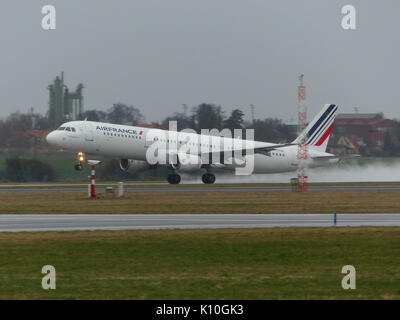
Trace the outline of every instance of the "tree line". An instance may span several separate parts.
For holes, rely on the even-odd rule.
[[[8,158],[5,162],[5,170],[0,172],[0,180],[4,181],[21,182],[27,182],[31,181],[42,182],[48,182],[56,180],[56,173],[52,166],[48,163],[46,163],[37,159],[13,158]]]
[[[226,127],[231,130],[238,129],[244,129],[255,128],[255,139],[263,141],[280,142],[284,142],[294,138],[295,135],[289,126],[285,124],[279,119],[268,118],[263,120],[257,119],[252,123],[244,121],[244,113],[239,109],[235,109],[229,114],[222,110],[220,105],[207,103],[203,103],[192,108],[191,112],[175,112],[160,122],[151,122],[152,126],[168,129],[169,121],[177,121],[178,131],[189,128],[200,133],[201,129],[216,129],[221,130]],[[29,148],[41,143],[45,145],[43,139],[39,139],[25,134],[31,130],[52,130],[50,123],[47,117],[37,113],[25,113],[15,112],[10,115],[4,120],[0,120],[0,147],[25,148]],[[111,123],[116,124],[139,125],[144,123],[145,119],[139,108],[122,103],[116,103],[112,107],[105,111],[98,110],[94,109],[85,111],[81,116],[79,120],[85,120]]]
[[[220,130],[227,128],[231,130],[238,129],[255,129],[254,134],[254,140],[283,143],[292,141],[297,134],[296,127],[291,126],[284,123],[279,119],[274,118],[256,119],[251,122],[245,121],[244,114],[240,109],[236,109],[228,113],[219,105],[211,103],[202,103],[189,110],[182,112],[175,112],[168,116],[160,122],[151,122],[152,126],[162,128],[168,129],[169,125],[169,121],[177,121],[177,129],[180,131],[187,128],[192,129],[199,133],[204,129],[216,129]],[[31,130],[51,130],[50,124],[46,116],[30,113],[21,113],[17,112],[12,114],[5,120],[0,120],[0,154],[6,147],[15,148],[23,148],[36,147],[39,143],[45,148],[47,146],[43,138],[39,139],[34,136],[24,135],[24,132]],[[145,118],[140,109],[134,106],[121,103],[116,103],[105,111],[93,109],[85,111],[81,116],[80,120],[86,119],[92,121],[106,122],[116,124],[137,125],[144,124]],[[382,154],[379,156],[394,156],[400,154],[400,122],[397,122],[397,127],[391,132],[386,134],[383,143]]]
[[[185,129],[192,129],[199,133],[204,129],[216,129],[220,130],[227,128],[233,131],[235,129],[255,129],[255,139],[259,140],[283,142],[295,138],[295,134],[290,126],[283,123],[282,120],[273,118],[257,119],[252,123],[244,121],[244,112],[237,108],[227,115],[220,105],[207,103],[203,103],[192,108],[191,112],[175,112],[160,122],[152,122],[152,126],[168,129],[170,121],[177,121],[177,131]],[[93,121],[107,122],[117,124],[139,125],[144,121],[144,117],[138,108],[122,104],[115,104],[108,113],[103,111],[95,110],[88,110],[82,114],[82,118]]]

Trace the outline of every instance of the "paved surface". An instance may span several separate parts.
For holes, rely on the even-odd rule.
[[[151,187],[144,187],[130,188],[126,185],[126,190],[129,192],[173,192],[198,191],[202,192],[207,191],[217,191],[215,192],[223,191],[227,192],[240,191],[242,192],[247,191],[290,191],[291,187],[287,186],[279,187],[274,187],[240,186],[204,186],[200,185],[198,186],[188,185],[186,186]],[[25,187],[17,188],[13,188],[9,186],[5,187],[0,186],[0,193],[11,192],[88,192],[88,187],[56,187],[52,188],[48,187],[42,187],[38,188],[34,187],[30,188]],[[400,190],[400,185],[384,185],[378,186],[358,185],[352,186],[309,186],[309,191],[349,190],[356,191],[365,190]],[[103,186],[97,187],[98,192],[104,192],[105,188]],[[115,191],[118,188],[114,187]]]
[[[46,231],[97,230],[156,229],[177,228],[181,229],[200,228],[239,228],[294,227],[333,226],[333,214],[176,214],[118,215],[78,215],[72,214],[70,215],[0,215],[0,232],[9,231]],[[400,214],[337,214],[337,226],[400,226]]]
[[[24,183],[22,184],[0,184],[0,188],[18,188],[35,187],[39,188],[48,187],[75,187],[73,186],[80,187],[84,186],[87,187],[89,183],[76,183],[70,184],[72,183],[44,183],[28,184]],[[133,183],[131,182],[127,182],[129,183],[124,183],[125,186],[136,186],[141,185],[139,186],[160,185],[169,185],[169,183],[167,182],[137,182]],[[96,185],[101,186],[118,186],[118,184],[116,183],[96,183]]]

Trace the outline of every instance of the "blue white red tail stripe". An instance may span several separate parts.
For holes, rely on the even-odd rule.
[[[308,135],[309,136],[311,136],[318,128],[322,121],[324,121],[326,118],[331,112],[335,106],[336,105],[331,104],[320,117],[315,123],[311,129],[309,130]]]
[[[334,115],[337,108],[337,106],[332,104],[327,108],[327,109],[319,118],[312,127],[307,133],[307,137],[308,137],[307,143],[310,144],[317,139],[321,132],[332,119],[333,115]]]
[[[332,127],[333,127],[333,123],[331,123],[331,124],[327,130],[325,132],[315,144],[317,146],[318,146],[322,145],[329,135],[330,135]]]
[[[312,145],[319,141],[320,139],[324,134],[331,126],[335,118],[336,112],[338,108],[338,107],[334,105],[330,105],[330,106],[318,120],[308,134],[309,139],[307,140],[307,144],[311,144]],[[314,131],[313,133],[312,135],[312,131]]]
[[[328,141],[338,109],[338,106],[334,104],[326,104],[322,110],[319,113],[308,125],[292,143],[297,144],[305,143],[308,145],[316,147],[321,151],[325,151],[327,146]]]

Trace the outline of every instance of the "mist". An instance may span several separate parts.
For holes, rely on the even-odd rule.
[[[361,159],[368,162],[363,164],[350,161],[348,162],[344,161],[341,163],[327,167],[308,169],[308,183],[331,182],[391,182],[400,181],[400,159],[392,158],[390,159],[377,159],[371,160]],[[277,174],[256,174],[248,176],[237,176],[232,172],[216,172],[216,183],[268,183],[289,183],[291,178],[297,177],[296,171]],[[182,183],[190,184],[201,183],[201,176],[187,175],[182,175]]]

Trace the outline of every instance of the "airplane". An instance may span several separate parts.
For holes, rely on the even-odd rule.
[[[187,132],[166,130],[88,121],[72,121],[64,123],[57,129],[49,133],[46,138],[48,144],[66,151],[76,153],[78,157],[78,162],[75,166],[75,170],[81,170],[85,155],[89,154],[97,157],[105,157],[120,158],[120,169],[126,172],[135,172],[165,166],[170,169],[167,179],[170,184],[179,184],[181,180],[179,172],[205,172],[202,176],[203,183],[210,184],[216,182],[215,168],[236,171],[245,168],[249,165],[252,171],[248,174],[267,173],[278,173],[296,171],[301,163],[298,157],[298,146],[303,143],[308,149],[308,156],[301,164],[311,168],[329,165],[339,161],[339,157],[326,151],[329,138],[338,109],[336,104],[326,104],[318,114],[306,127],[293,142],[285,144],[279,144],[228,137],[222,137],[209,134],[198,134],[194,132]]]

